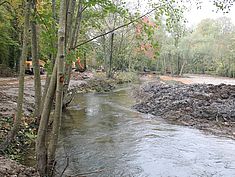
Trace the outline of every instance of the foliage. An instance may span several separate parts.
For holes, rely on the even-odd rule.
[[[26,150],[33,145],[36,138],[36,129],[37,127],[33,119],[33,118],[24,117],[18,134],[14,141],[13,142],[3,153],[4,153],[12,159],[19,161],[24,161],[24,155],[28,153]],[[13,124],[12,120],[14,119],[11,117],[1,117],[0,122],[0,134],[1,132],[0,143],[2,140],[2,138],[6,136],[8,131],[10,131],[11,127]]]
[[[134,72],[119,72],[115,74],[115,79],[116,79],[118,84],[121,84],[125,83],[138,81],[138,77],[136,73]]]
[[[215,73],[220,75],[234,77],[234,63],[233,59],[234,55],[234,42],[235,28],[230,19],[226,17],[222,17],[215,20],[209,19],[202,20],[198,25],[194,31],[188,32],[179,41],[179,47],[178,51],[181,59],[180,62],[180,66],[183,66],[185,72],[196,73]],[[164,67],[158,68],[164,72],[170,68],[173,75],[178,63],[176,61],[170,62],[168,61],[172,61],[172,57],[174,54],[172,36],[167,36],[169,42],[166,41],[162,42],[161,55],[159,63],[164,63]]]
[[[6,5],[0,6],[0,52],[0,64],[6,64],[7,67],[13,68],[15,67],[14,63],[16,59],[17,56],[18,58],[17,52],[19,49],[19,40],[17,37],[17,33],[19,32],[15,31],[19,28],[18,23],[17,16],[14,12],[12,15],[12,8],[14,7],[10,7],[9,4],[4,4]],[[18,3],[15,3],[15,7],[17,4]]]

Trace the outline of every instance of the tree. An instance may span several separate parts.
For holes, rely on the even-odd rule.
[[[16,115],[14,118],[14,122],[13,127],[5,141],[1,144],[1,149],[4,150],[14,138],[19,128],[21,122],[22,114],[23,101],[24,89],[24,85],[25,67],[25,63],[27,56],[28,49],[29,35],[29,28],[30,6],[30,2],[29,0],[25,2],[25,7],[24,11],[25,15],[24,16],[25,20],[24,27],[23,44],[20,63],[19,83],[19,87],[17,103],[17,108]]]
[[[58,50],[56,60],[56,65],[53,70],[52,79],[51,77],[50,85],[48,89],[47,96],[53,100],[53,96],[55,91],[55,84],[57,80],[56,99],[56,108],[55,112],[54,119],[52,134],[52,139],[53,143],[52,146],[56,146],[58,136],[59,128],[59,123],[61,118],[62,108],[63,83],[64,81],[63,67],[65,54],[64,55],[65,39],[65,28],[66,22],[65,24],[66,14],[66,0],[62,0],[60,3],[59,23],[58,36]],[[38,170],[41,176],[46,176],[50,170],[51,169],[47,169],[48,167],[48,163],[46,143],[46,135],[48,124],[49,115],[50,109],[49,111],[49,112],[44,110],[48,109],[48,107],[44,107],[42,114],[42,117],[40,123],[38,132],[37,145],[37,160]],[[46,98],[46,103],[51,109],[52,103],[52,101]]]
[[[31,6],[33,10],[33,15],[31,18],[31,44],[33,68],[34,78],[35,96],[35,108],[34,115],[36,119],[37,123],[39,123],[41,115],[41,86],[40,69],[38,55],[38,50],[37,33],[37,29],[35,17],[36,13],[36,4],[35,0],[32,0],[32,6]]]
[[[0,64],[4,64],[6,66],[12,68],[10,69],[15,69],[18,71],[19,60],[18,59],[20,56],[20,50],[21,42],[20,38],[22,31],[23,27],[22,26],[23,16],[25,16],[21,13],[24,12],[18,7],[22,6],[22,1],[17,0],[12,3],[10,3],[7,1],[3,1],[3,2],[0,7],[0,32],[1,30],[0,39]]]

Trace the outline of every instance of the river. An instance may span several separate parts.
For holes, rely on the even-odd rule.
[[[62,125],[56,157],[57,163],[56,168],[59,175],[65,168],[64,176],[80,176],[78,175],[97,177],[131,176],[136,177],[194,177],[202,176],[215,177],[231,177],[235,176],[235,141],[230,139],[206,134],[199,130],[187,127],[169,124],[162,119],[149,115],[138,113],[130,107],[136,102],[131,96],[131,88],[123,88],[107,94],[98,94],[94,93],[82,94],[77,95],[72,105],[63,115]],[[65,170],[66,163],[68,167]]]

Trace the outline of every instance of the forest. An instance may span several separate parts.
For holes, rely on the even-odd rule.
[[[108,60],[110,53],[110,33],[114,33],[112,60],[112,71],[143,71],[144,67],[150,70],[159,72],[163,74],[168,73],[175,75],[181,75],[184,73],[203,73],[214,74],[223,76],[234,77],[234,64],[233,60],[234,52],[234,25],[229,17],[223,17],[216,19],[204,19],[198,25],[191,29],[186,26],[186,21],[184,14],[183,7],[179,6],[175,9],[169,9],[171,5],[158,8],[149,14],[140,18],[140,12],[133,12],[125,6],[125,2],[119,1],[112,2],[102,2],[101,5],[91,2],[94,4],[85,4],[85,9],[82,15],[79,29],[79,40],[77,39],[76,44],[67,58],[67,62],[75,61],[78,56],[82,58],[86,52],[87,65],[91,68],[108,67]],[[4,1],[1,6],[1,43],[0,47],[1,51],[0,62],[2,67],[6,67],[17,73],[19,70],[19,60],[23,37],[23,31],[24,15],[22,2],[12,1],[12,3]],[[51,71],[51,60],[56,53],[55,44],[57,31],[56,27],[58,22],[58,12],[53,12],[51,7],[49,10],[47,7],[52,5],[50,1],[40,1],[36,6],[36,11],[32,15],[37,25],[38,58],[46,62],[47,70]],[[128,23],[128,19],[133,23],[116,30],[116,28]],[[29,45],[29,50],[26,58],[32,58],[32,53]],[[97,36],[94,40],[88,41]],[[75,15],[72,20],[74,21]]]
[[[199,0],[163,0],[137,1],[133,2],[126,0],[0,0],[0,97],[2,106],[0,110],[1,125],[0,142],[0,153],[20,162],[17,150],[34,146],[33,151],[36,171],[31,172],[30,176],[63,176],[70,163],[62,170],[60,175],[56,173],[57,163],[56,157],[62,127],[65,120],[64,117],[71,104],[75,104],[77,96],[77,87],[71,88],[76,77],[80,77],[79,81],[88,79],[85,84],[81,82],[83,91],[89,92],[93,89],[98,92],[108,92],[119,84],[133,82],[146,76],[160,78],[164,76],[177,78],[181,78],[185,75],[196,74],[235,78],[235,25],[228,16],[216,18],[207,18],[202,20],[196,26],[188,27],[185,13],[190,11],[190,6],[195,6],[200,9],[203,1]],[[191,115],[216,121],[221,120],[224,124],[217,126],[228,130],[230,136],[234,136],[234,118],[232,109],[233,103],[233,86],[189,86],[174,86],[150,85],[137,93],[139,98],[145,99],[140,104],[133,106],[141,113],[172,117],[177,116],[176,112],[170,113],[177,108],[184,111],[177,119],[182,118],[180,125],[188,123],[192,126],[192,122],[185,121],[184,114],[191,111]],[[234,2],[230,0],[209,1],[214,7],[215,11],[229,14]],[[7,104],[10,99],[15,106],[13,115],[6,112],[12,107]],[[199,107],[203,106],[212,111],[208,114],[200,111]],[[5,91],[18,87],[11,96],[7,95]],[[188,97],[183,94],[186,90],[193,101],[187,101]],[[20,136],[26,136],[31,142],[20,140]],[[166,92],[180,97],[164,95]],[[26,115],[24,110],[29,110],[30,114]],[[177,106],[169,103],[176,101]],[[28,95],[34,99],[31,103]],[[83,177],[87,173],[78,173]],[[193,108],[192,111],[183,106]],[[88,78],[94,75],[94,80]],[[85,92],[81,97],[85,99]],[[12,80],[3,80],[10,77]],[[195,90],[195,96],[191,91]],[[121,176],[113,174],[109,176]],[[134,176],[140,176],[137,172]],[[202,125],[199,120],[197,124]],[[185,102],[180,102],[183,98]],[[205,95],[196,95],[201,93]]]

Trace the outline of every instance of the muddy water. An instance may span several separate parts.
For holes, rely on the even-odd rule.
[[[133,176],[142,177],[149,176],[153,177],[164,176],[176,177],[201,176],[210,176],[217,177],[221,176],[230,177],[235,176],[235,141],[228,139],[205,134],[196,129],[168,124],[164,120],[147,115],[138,113],[130,108],[134,101],[130,95],[130,90],[126,89],[122,89],[108,94],[94,94],[78,95],[73,104],[64,115],[63,125],[57,153],[57,168],[59,175],[67,164],[66,159],[67,156],[69,162],[63,176],[77,176],[80,174],[87,176],[101,177],[116,176]]]

